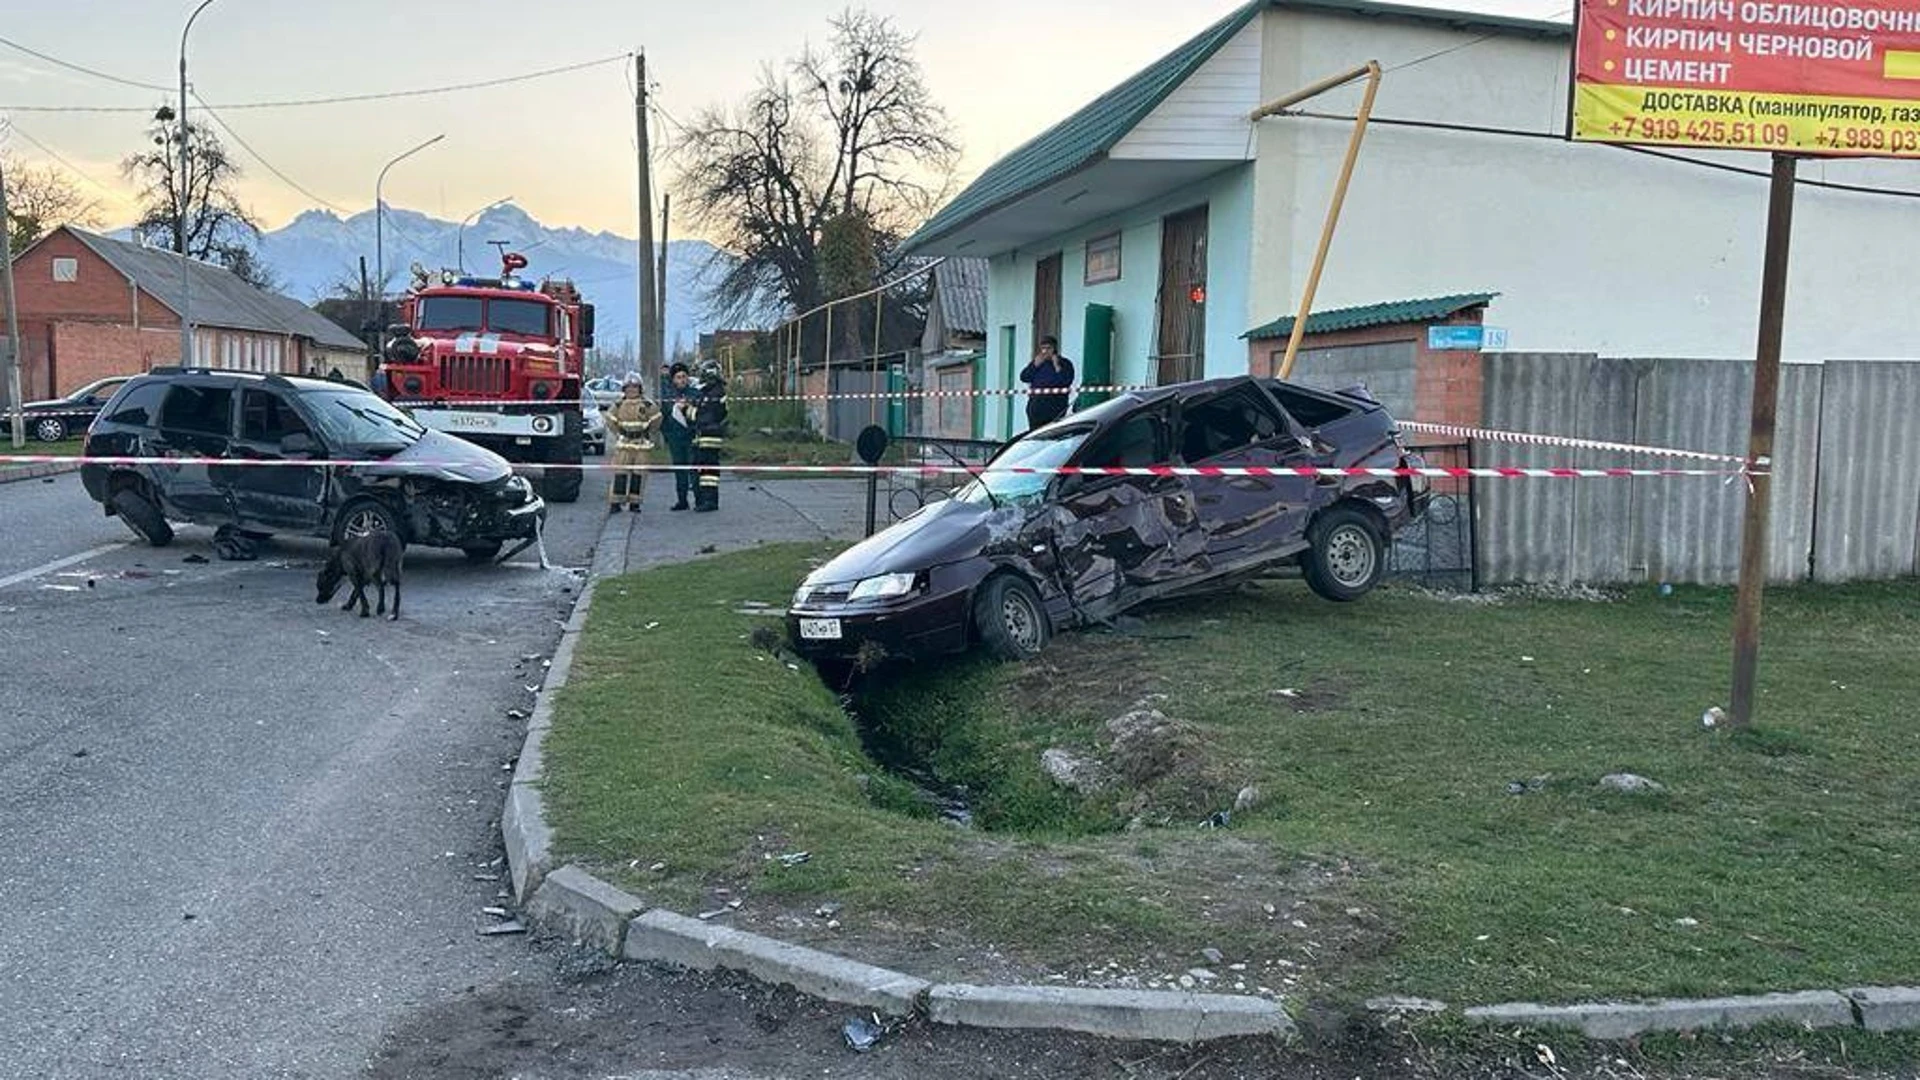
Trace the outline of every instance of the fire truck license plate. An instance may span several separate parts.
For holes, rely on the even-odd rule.
[[[461,413],[450,416],[449,425],[455,428],[475,430],[489,430],[495,428],[499,425],[499,417],[492,414]]]
[[[801,619],[800,624],[800,633],[803,640],[817,640],[836,641],[842,639],[842,628],[840,619]]]

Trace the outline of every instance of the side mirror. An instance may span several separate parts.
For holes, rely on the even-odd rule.
[[[303,457],[311,457],[316,447],[310,434],[296,432],[285,435],[281,441],[280,448],[281,454],[286,458]]]
[[[582,348],[593,348],[595,335],[595,309],[593,304],[582,304],[581,309],[580,336]]]

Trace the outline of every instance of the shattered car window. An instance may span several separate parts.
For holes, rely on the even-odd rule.
[[[425,429],[405,414],[372,394],[356,391],[316,391],[303,396],[329,446],[364,448],[391,447],[397,450],[413,444],[424,434]]]
[[[993,463],[992,468],[1025,468],[1054,469],[1065,465],[1090,435],[1092,429],[1081,427],[1058,431],[1046,431],[1027,437],[1007,448]],[[993,471],[985,473],[955,496],[959,502],[1028,505],[1041,501],[1053,477],[1051,473],[1024,474]]]

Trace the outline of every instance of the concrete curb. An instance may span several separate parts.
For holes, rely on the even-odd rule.
[[[10,466],[4,465],[4,458],[0,458],[0,484],[4,484],[54,476],[78,471],[81,466],[77,463],[63,463]]]
[[[629,959],[702,970],[727,969],[823,999],[901,1017],[924,1011],[934,1023],[990,1028],[1061,1030],[1123,1039],[1190,1043],[1228,1037],[1293,1037],[1297,1027],[1279,1002],[1248,996],[1078,989],[1065,987],[941,985],[823,952],[655,909],[574,865],[552,869],[552,836],[537,785],[543,773],[543,741],[552,724],[554,696],[566,683],[599,579],[614,566],[606,542],[618,518],[610,518],[596,549],[594,570],[568,620],[536,702],[501,821],[515,891],[530,923]],[[1877,1032],[1920,1029],[1920,987],[1824,990],[1730,998],[1553,1006],[1516,1003],[1462,1009],[1465,1019],[1487,1025],[1573,1028],[1596,1040],[1626,1039],[1646,1032],[1748,1027],[1773,1021],[1813,1027],[1858,1027]],[[1453,1010],[1443,1001],[1380,997],[1368,1003],[1369,1012],[1445,1015]]]
[[[574,866],[567,866],[547,874],[525,909],[526,918],[547,930],[561,932],[576,943],[591,945],[611,955],[620,955],[629,921],[647,909],[645,901],[612,886]]]
[[[585,583],[567,621],[536,700],[502,813],[501,826],[515,897],[524,907],[552,868],[552,831],[545,821],[543,799],[537,784],[544,772],[544,739],[551,726],[555,697],[568,679],[578,638],[584,628],[597,581],[590,577]]]
[[[744,931],[715,926],[663,910],[653,910],[633,920],[628,929],[623,954],[628,959],[663,963],[699,970],[719,968],[742,972],[769,984],[786,985],[819,999],[871,1009],[889,1016],[911,1016],[932,986],[922,979]]]
[[[1464,1009],[1463,1015],[1470,1021],[1506,1026],[1575,1028],[1593,1039],[1620,1040],[1651,1032],[1750,1027],[1766,1023],[1789,1023],[1810,1028],[1857,1026],[1853,1002],[1836,991],[1823,990],[1711,999],[1665,1000],[1642,1003],[1604,1003],[1551,1006],[1517,1003]]]
[[[1276,1036],[1289,1038],[1296,1034],[1295,1024],[1276,1001],[1247,996],[1069,988],[1060,987],[943,985],[932,988],[928,996],[929,1016],[936,1023],[971,1027],[1062,1030],[1128,1040],[1191,1043],[1227,1037]]]

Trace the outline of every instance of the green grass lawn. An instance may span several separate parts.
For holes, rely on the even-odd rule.
[[[1769,593],[1758,730],[1738,735],[1701,729],[1701,712],[1726,697],[1731,594],[1719,591],[1638,592],[1612,603],[1508,597],[1486,604],[1388,589],[1352,606],[1326,604],[1292,581],[1157,609],[1134,632],[1066,634],[1034,665],[959,663],[886,680],[861,705],[881,745],[968,789],[979,827],[969,832],[936,820],[912,787],[875,767],[829,691],[752,640],[779,620],[735,613],[746,600],[779,606],[822,549],[785,545],[603,582],[549,744],[548,796],[563,856],[584,859],[655,901],[704,910],[730,896],[791,915],[825,899],[844,904],[845,935],[878,958],[936,968],[957,948],[988,946],[1008,964],[1102,982],[1123,971],[1146,980],[1186,971],[1210,945],[1247,966],[1224,981],[1345,999],[1398,991],[1464,1002],[1706,994],[1912,982],[1920,972],[1920,891],[1910,887],[1920,850],[1920,750],[1911,704],[1920,680],[1920,582]],[[1056,747],[1134,767],[1102,734],[1106,721],[1145,699],[1178,728],[1155,778],[1074,796],[1043,779],[1039,754]],[[1657,779],[1666,793],[1636,797],[1600,791],[1599,777],[1623,770]],[[1197,825],[1247,784],[1262,798],[1221,830]],[[802,849],[811,861],[789,868],[768,857]]]
[[[70,439],[52,443],[44,442],[29,437],[24,446],[17,449],[13,447],[10,436],[4,433],[4,429],[0,429],[0,456],[79,456],[83,451],[84,439]]]

